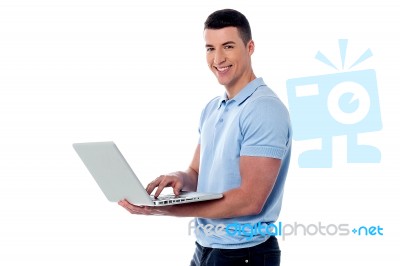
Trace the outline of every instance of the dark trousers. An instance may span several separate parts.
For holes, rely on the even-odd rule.
[[[203,247],[196,242],[196,249],[192,260],[189,266],[241,266],[239,265],[248,266],[279,266],[281,253],[278,242],[275,236],[270,236],[268,240],[254,247],[237,249],[223,249]]]

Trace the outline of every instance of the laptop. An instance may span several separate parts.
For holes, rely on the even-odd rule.
[[[162,194],[157,198],[148,194],[144,187],[119,150],[114,142],[110,141],[106,142],[96,142],[74,143],[73,147],[108,200],[112,202],[117,202],[124,199],[135,205],[144,206],[164,206],[187,203],[219,199],[223,197],[223,193],[209,193],[187,192],[182,191],[178,197],[173,194]]]

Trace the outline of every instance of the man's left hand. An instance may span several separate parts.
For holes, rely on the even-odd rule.
[[[147,206],[139,206],[131,204],[128,200],[122,200],[118,202],[119,205],[123,207],[132,214],[147,215],[167,215],[169,214],[168,210],[170,210],[168,206],[159,207]]]

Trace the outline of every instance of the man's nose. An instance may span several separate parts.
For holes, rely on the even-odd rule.
[[[216,49],[214,58],[214,64],[216,65],[220,65],[220,64],[225,62],[226,61],[226,57],[224,51],[221,49]]]

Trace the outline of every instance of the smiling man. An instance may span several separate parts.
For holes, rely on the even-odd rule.
[[[217,78],[220,84],[225,86],[228,98],[232,98],[251,81],[256,78],[252,70],[250,57],[254,51],[254,42],[249,38],[252,36],[242,36],[247,39],[242,39],[238,28],[230,26],[219,30],[211,29],[205,29],[204,34],[206,42],[207,59],[208,65]]]
[[[223,193],[223,198],[219,200],[160,207],[141,207],[133,205],[125,200],[118,203],[133,214],[158,215],[166,215],[184,217],[195,217],[196,228],[215,228],[221,225],[258,225],[266,227],[277,220],[281,209],[284,186],[289,166],[291,146],[291,126],[287,109],[277,96],[264,82],[262,78],[257,78],[252,69],[251,58],[255,48],[249,23],[245,16],[236,10],[224,9],[212,13],[207,19],[204,25],[204,36],[207,62],[210,69],[216,77],[219,83],[225,87],[225,92],[222,96],[212,99],[205,107],[201,115],[199,129],[200,137],[192,161],[187,170],[172,173],[160,176],[148,185],[147,190],[150,195],[156,188],[155,197],[166,187],[171,186],[177,196],[182,190],[212,193]],[[260,233],[248,237],[248,234],[236,234],[231,226],[225,234],[206,234],[200,230],[196,230],[196,247],[191,266],[208,265],[280,265],[280,248],[277,240],[272,234]]]

